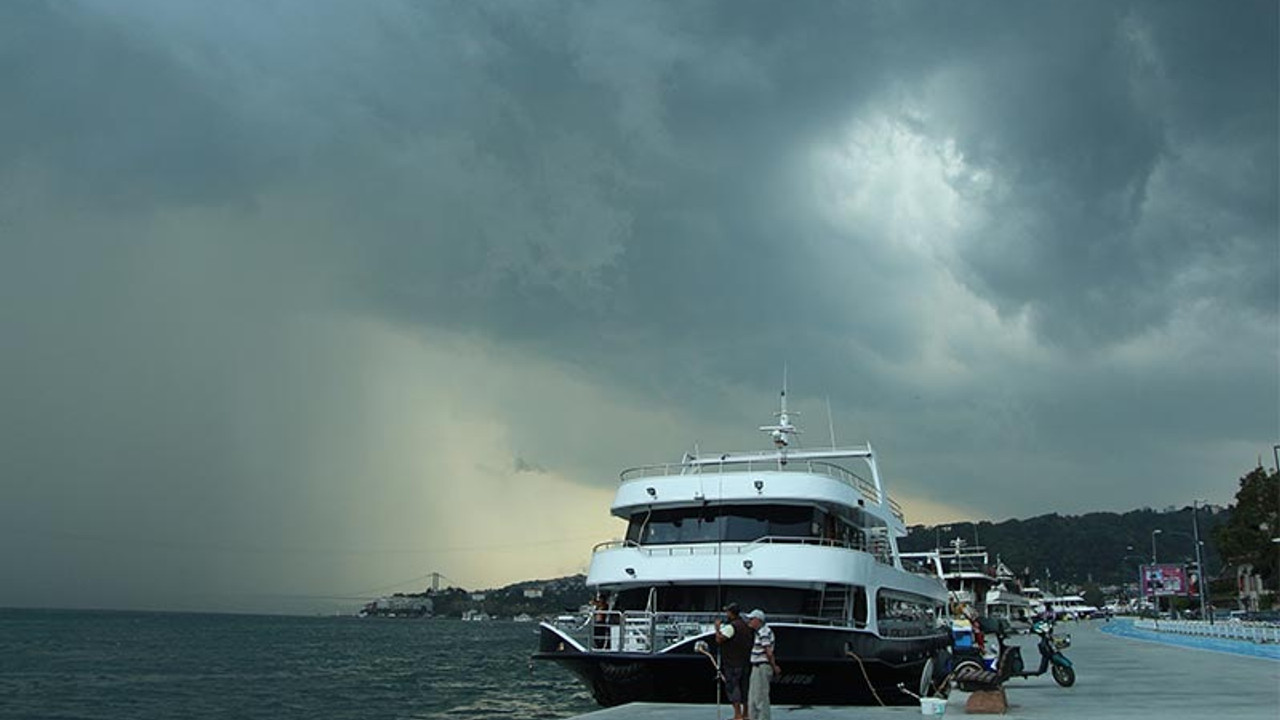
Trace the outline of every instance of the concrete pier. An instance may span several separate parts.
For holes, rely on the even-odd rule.
[[[1140,720],[1165,720],[1173,718],[1224,720],[1277,720],[1280,716],[1280,660],[1184,647],[1101,632],[1102,620],[1058,624],[1058,634],[1070,634],[1074,643],[1066,652],[1076,666],[1077,680],[1073,688],[1060,688],[1049,675],[1007,681],[1005,686],[1010,707],[1007,718],[1091,720],[1097,718]],[[729,720],[733,714],[730,706],[635,703],[579,715],[577,720]],[[778,720],[841,720],[920,717],[919,707],[812,707],[774,706],[773,713]],[[1032,637],[1016,637],[1027,665],[1037,666],[1039,657]],[[962,716],[968,694],[953,690],[945,714]]]

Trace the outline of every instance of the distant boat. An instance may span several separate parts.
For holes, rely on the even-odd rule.
[[[1058,619],[1085,619],[1090,618],[1099,613],[1099,608],[1088,603],[1082,596],[1073,594],[1060,596],[1045,596],[1043,600],[1045,606],[1051,605]]]
[[[483,611],[473,610],[466,610],[461,617],[462,621],[475,622],[488,621],[492,619],[491,615]]]
[[[533,622],[533,617],[526,613],[522,613],[513,617],[513,622]]]

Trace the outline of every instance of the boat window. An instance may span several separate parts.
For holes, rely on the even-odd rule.
[[[822,528],[816,508],[797,506],[704,506],[641,512],[632,516],[626,536],[628,540],[644,545],[659,544],[705,543],[722,541],[749,542],[766,536],[801,538],[819,537]]]
[[[816,512],[814,508],[792,507],[772,507],[768,509],[769,535],[780,537],[814,537],[819,535],[815,526],[815,516]]]
[[[856,585],[853,589],[853,619],[855,626],[861,628],[867,626],[868,606],[866,589]]]
[[[754,508],[729,506],[721,509],[725,515],[726,521],[726,531],[725,540],[734,541],[750,541],[769,535],[769,527],[766,508],[760,507]]]
[[[911,637],[930,635],[937,632],[937,621],[939,606],[936,601],[926,597],[900,592],[882,590],[877,593],[876,602],[876,617],[878,630],[882,636]]]
[[[796,616],[802,614],[805,592],[797,589],[725,585],[700,585],[692,586],[674,585],[657,588],[656,603],[658,612],[678,612],[719,614],[727,603],[736,602],[744,613],[756,607],[763,609],[776,619],[787,616]],[[640,587],[627,589],[618,593],[615,609],[622,611],[637,611],[646,609],[650,588]]]
[[[645,511],[645,512],[633,515],[629,523],[626,535],[626,540],[631,543],[640,543],[642,533],[647,523],[651,516],[651,511]]]

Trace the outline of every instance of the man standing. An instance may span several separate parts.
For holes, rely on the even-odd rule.
[[[731,603],[724,608],[730,622],[724,625],[718,617],[715,621],[716,641],[721,647],[721,668],[725,683],[726,695],[734,710],[733,720],[744,720],[745,689],[747,684],[747,671],[753,647],[753,631],[739,614],[739,606],[735,603]]]
[[[754,632],[754,639],[750,659],[752,669],[749,682],[748,697],[748,717],[752,720],[771,720],[770,695],[770,683],[780,672],[780,667],[777,663],[774,654],[774,632],[765,623],[765,613],[759,609],[755,609],[746,615],[748,624]]]

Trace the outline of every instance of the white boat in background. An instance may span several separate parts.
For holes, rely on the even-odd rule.
[[[904,558],[924,565],[933,567],[947,587],[950,600],[953,604],[960,603],[973,608],[979,615],[987,615],[987,601],[989,593],[999,582],[995,567],[990,564],[988,552],[982,546],[968,546],[963,539],[957,538],[949,542],[950,548],[903,554]]]
[[[980,546],[966,546],[965,541],[958,538],[950,542],[951,549],[908,553],[903,554],[904,561],[910,561],[926,567],[933,567],[947,587],[951,603],[970,606],[978,615],[1003,618],[1013,623],[1028,623],[1033,613],[1033,600],[1027,597],[1013,572],[999,558],[994,565],[990,564],[988,551]]]
[[[1100,612],[1099,608],[1088,603],[1082,596],[1073,594],[1058,596],[1045,596],[1043,600],[1044,607],[1052,606],[1057,619],[1089,619]]]
[[[713,622],[727,603],[764,610],[776,635],[776,653],[783,672],[771,689],[774,703],[807,705],[914,704],[916,699],[897,690],[901,682],[913,689],[942,680],[949,639],[946,589],[932,568],[920,574],[904,564],[896,543],[907,534],[902,509],[886,494],[874,451],[868,446],[821,449],[792,449],[798,430],[790,421],[784,386],[776,424],[761,427],[775,447],[766,452],[686,454],[681,462],[624,470],[611,513],[629,523],[625,538],[595,546],[586,584],[596,592],[598,604],[577,630],[562,622],[542,623],[538,659],[555,661],[579,676],[602,706],[635,702],[716,702],[717,688],[707,656],[698,651],[702,643],[714,642]]]
[[[1052,607],[1057,619],[1087,619],[1101,612],[1099,608],[1090,604],[1081,596],[1077,594],[1072,594],[1057,596],[1043,593],[1039,588],[1029,587],[1024,589],[1023,593],[1031,602],[1031,613],[1035,616],[1043,615],[1047,607]]]
[[[1026,586],[1022,588],[1022,595],[1030,602],[1030,610],[1033,615],[1038,615],[1043,614],[1045,593],[1039,588],[1034,586]]]
[[[996,569],[996,585],[987,592],[985,602],[986,614],[992,617],[1003,618],[1017,625],[1030,622],[1033,616],[1032,601],[1025,595],[1021,586],[1013,572],[1001,561],[997,558]]]

